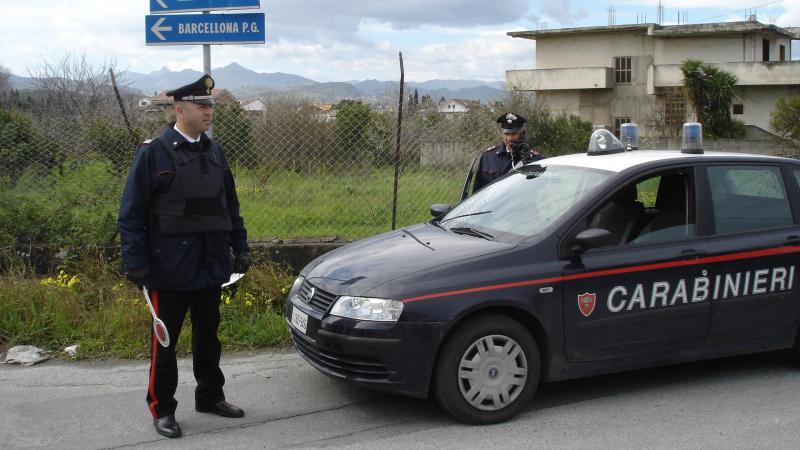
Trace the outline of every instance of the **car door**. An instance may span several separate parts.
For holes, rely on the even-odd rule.
[[[615,242],[608,246],[587,251],[564,266],[565,338],[567,359],[571,361],[594,361],[660,352],[702,345],[707,337],[710,309],[707,275],[693,263],[705,252],[704,240],[696,236],[695,181],[693,167],[678,167],[648,174],[620,187],[605,203],[578,222],[577,230],[592,228],[609,229]],[[640,222],[632,225],[628,222],[632,216]],[[632,185],[636,192],[631,194]]]
[[[795,187],[786,182],[794,183],[792,174],[777,164],[756,164],[739,163],[708,165],[706,169],[714,234],[708,241],[710,263],[708,267],[712,281],[712,312],[709,336],[710,345],[758,340],[779,340],[795,336],[800,310],[797,277],[800,272],[798,257],[800,229],[797,225],[797,207],[793,212],[792,203],[797,204]]]

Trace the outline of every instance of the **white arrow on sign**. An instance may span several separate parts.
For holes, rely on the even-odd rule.
[[[161,40],[163,41],[167,39],[160,33],[163,31],[172,31],[172,26],[160,26],[165,20],[167,18],[163,17],[158,19],[150,30]]]
[[[162,8],[167,9],[168,7],[164,2],[163,0],[156,0],[156,1]]]

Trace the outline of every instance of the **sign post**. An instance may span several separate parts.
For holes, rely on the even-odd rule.
[[[265,13],[209,14],[213,10],[239,10],[260,8],[260,0],[150,0],[150,15],[145,16],[145,40],[147,46],[168,45],[203,45],[203,73],[211,75],[211,45],[234,44],[265,44]],[[173,14],[182,12],[202,12],[202,14]],[[207,134],[212,135],[211,128]]]

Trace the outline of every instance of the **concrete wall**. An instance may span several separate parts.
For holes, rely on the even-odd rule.
[[[665,64],[680,64],[688,58],[702,60],[709,63],[736,62],[745,62],[743,51],[743,38],[739,35],[729,37],[696,37],[662,38],[655,40],[654,49],[654,64],[658,65]]]
[[[507,71],[506,77],[508,85],[513,89],[534,91],[545,90],[605,89],[614,87],[614,70],[610,67],[585,67],[583,68],[553,69],[523,70],[515,70]]]
[[[771,118],[771,113],[774,109],[775,105],[779,99],[794,96],[800,96],[800,84],[791,86],[746,86],[738,88],[739,97],[733,103],[742,103],[744,107],[744,115],[734,115],[733,118],[741,121],[748,125],[754,125],[766,130],[770,129],[769,122]]]
[[[465,143],[457,141],[427,141],[420,144],[420,165],[428,167],[432,166],[439,167],[446,166],[459,168],[463,167],[465,174],[474,157],[483,149],[479,148],[469,148]]]
[[[583,35],[574,35],[536,38],[536,69],[599,67],[613,67],[613,58],[620,56],[641,56],[653,54],[653,39],[648,37],[645,30],[633,33],[595,33]],[[645,70],[648,62],[643,60]]]
[[[718,63],[713,65],[736,76],[740,86],[781,86],[788,87],[792,85],[800,85],[800,61],[793,62],[770,62]],[[655,65],[653,83],[655,87],[679,86],[683,85],[683,76],[678,63],[668,65]]]

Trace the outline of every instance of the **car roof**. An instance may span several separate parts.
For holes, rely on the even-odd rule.
[[[605,155],[590,155],[583,153],[553,157],[538,161],[533,164],[571,166],[597,169],[614,172],[621,172],[630,168],[654,162],[665,162],[669,161],[680,162],[694,159],[698,162],[706,162],[718,159],[764,162],[797,162],[791,159],[772,156],[725,152],[706,152],[702,154],[693,154],[683,153],[678,150],[635,150]]]

